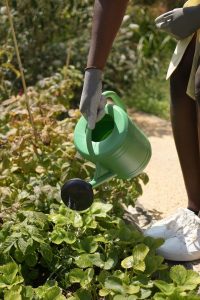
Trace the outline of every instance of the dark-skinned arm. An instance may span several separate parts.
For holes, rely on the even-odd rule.
[[[92,26],[92,30],[89,54],[88,56],[87,67],[85,72],[84,83],[81,97],[80,106],[80,110],[83,115],[86,119],[88,123],[89,128],[93,129],[96,123],[104,116],[105,112],[104,108],[106,103],[106,99],[102,95],[102,78],[103,70],[106,64],[111,48],[124,16],[128,2],[128,0],[95,0],[94,11]]]
[[[87,67],[95,67],[102,70],[104,68],[109,54],[114,40],[121,24],[125,13],[128,2],[128,0],[96,0],[94,7],[94,13],[93,20],[91,41],[89,54],[88,58]]]

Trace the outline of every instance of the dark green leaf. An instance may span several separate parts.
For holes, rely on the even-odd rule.
[[[116,293],[124,294],[125,292],[122,282],[119,278],[112,276],[108,277],[105,281],[105,288],[112,291]]]

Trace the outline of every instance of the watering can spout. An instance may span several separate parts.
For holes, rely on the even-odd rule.
[[[90,182],[91,186],[94,188],[95,188],[111,179],[115,177],[116,175],[116,174],[104,168],[98,163],[96,165],[96,170],[94,176],[94,177]]]

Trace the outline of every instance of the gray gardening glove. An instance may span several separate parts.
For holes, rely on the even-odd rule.
[[[155,20],[156,26],[160,29],[165,31],[169,33],[173,36],[178,39],[183,39],[189,36],[195,32],[196,30],[200,28],[200,5],[196,6],[181,8],[177,8],[171,11],[165,13],[160,16]]]
[[[98,69],[94,69],[90,68],[92,69],[87,69],[85,72],[84,82],[80,103],[80,110],[83,115],[87,120],[88,122],[88,126],[90,129],[94,129],[95,127],[96,122],[98,121],[104,116],[105,112],[104,108],[106,104],[106,99],[102,94],[102,71]]]

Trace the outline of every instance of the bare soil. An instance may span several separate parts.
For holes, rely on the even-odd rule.
[[[160,219],[173,213],[178,207],[187,207],[187,198],[180,166],[175,146],[170,122],[155,116],[139,112],[130,111],[130,115],[133,120],[144,132],[147,136],[152,146],[152,156],[150,161],[145,170],[149,177],[149,183],[143,187],[143,194],[139,199],[139,203],[146,209],[152,212],[155,219]]]

